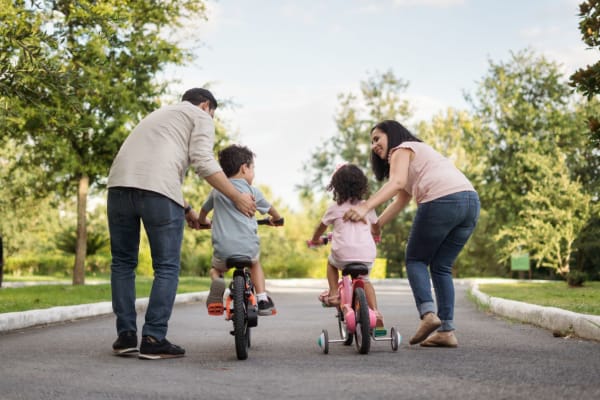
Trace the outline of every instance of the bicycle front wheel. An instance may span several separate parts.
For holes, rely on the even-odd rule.
[[[233,301],[234,305],[233,318],[236,353],[238,360],[246,360],[248,356],[248,341],[249,337],[248,332],[249,331],[246,314],[247,312],[245,298],[245,282],[244,277],[240,275],[235,275],[233,282]]]

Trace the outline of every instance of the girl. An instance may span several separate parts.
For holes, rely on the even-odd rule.
[[[346,212],[344,218],[353,221],[365,220],[374,208],[395,197],[379,217],[378,229],[402,211],[413,196],[419,206],[411,228],[406,250],[406,265],[408,277],[421,321],[416,333],[410,340],[410,345],[419,343],[423,346],[456,347],[458,343],[454,333],[454,289],[452,275],[452,265],[476,226],[480,209],[479,198],[469,180],[447,159],[417,138],[398,122],[389,119],[376,125],[371,131],[371,156],[372,168],[377,180],[389,179],[368,201],[356,205]],[[436,316],[432,294],[428,266],[431,271],[431,278],[435,291],[438,309]]]
[[[333,225],[331,252],[328,258],[327,275],[329,290],[324,292],[320,295],[319,300],[327,306],[336,306],[340,304],[340,297],[338,291],[339,270],[351,262],[361,262],[366,264],[370,271],[376,256],[376,246],[371,230],[371,224],[376,224],[377,218],[375,211],[371,210],[365,214],[368,224],[345,221],[342,216],[352,207],[362,203],[368,189],[368,181],[362,170],[355,165],[347,164],[340,167],[335,171],[327,188],[328,191],[333,191],[333,200],[336,202],[329,206],[319,225],[314,232],[311,242],[316,245],[323,244],[323,240],[321,237],[329,225]],[[362,277],[365,283],[365,292],[369,306],[377,314],[377,326],[383,326],[383,318],[378,309],[374,289],[367,276]]]

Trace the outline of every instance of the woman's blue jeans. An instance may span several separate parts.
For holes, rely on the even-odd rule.
[[[435,312],[431,288],[431,281],[434,286],[439,318],[443,321],[439,331],[449,331],[454,330],[454,307],[455,297],[452,273],[452,267],[457,257],[471,235],[478,220],[480,209],[480,203],[477,193],[473,191],[464,191],[445,196],[426,203],[419,204],[413,223],[407,244],[406,257],[406,265],[408,278],[420,317],[429,312]]]
[[[152,336],[159,340],[165,339],[177,289],[180,267],[180,256],[184,225],[184,212],[181,206],[168,198],[157,193],[133,188],[116,187],[108,190],[107,210],[112,258],[111,271],[112,304],[116,319],[117,334],[127,331],[137,331],[136,316],[135,270],[138,264],[141,221],[144,226],[149,242],[154,272],[154,278],[141,336]]]

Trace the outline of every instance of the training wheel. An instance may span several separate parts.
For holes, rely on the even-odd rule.
[[[329,344],[328,333],[326,329],[323,329],[318,339],[318,344],[324,354],[328,354],[329,346]]]
[[[402,338],[399,332],[398,333],[394,327],[392,327],[390,331],[391,339],[391,346],[393,351],[397,351],[402,340]]]

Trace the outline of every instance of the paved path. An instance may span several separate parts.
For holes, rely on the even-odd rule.
[[[466,297],[466,285],[458,285],[456,320],[460,345],[458,349],[432,349],[406,345],[418,322],[410,290],[405,282],[392,282],[376,285],[378,296],[388,326],[394,326],[404,335],[404,341],[397,353],[392,351],[388,343],[374,343],[369,355],[358,355],[353,347],[332,344],[328,356],[321,353],[315,341],[323,327],[335,337],[337,326],[332,309],[322,309],[315,300],[321,288],[300,283],[293,289],[270,286],[279,311],[278,316],[261,318],[254,331],[248,361],[236,360],[233,338],[229,334],[230,324],[222,319],[207,316],[202,303],[183,304],[175,307],[168,338],[186,348],[187,356],[182,359],[153,361],[114,357],[109,348],[115,337],[113,316],[104,316],[40,328],[30,328],[0,335],[0,399],[20,399],[327,399],[448,399],[600,399],[600,342],[572,338],[555,338],[548,330],[506,320],[478,310]]]

